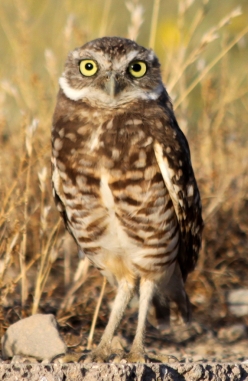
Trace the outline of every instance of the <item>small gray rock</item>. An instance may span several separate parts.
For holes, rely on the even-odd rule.
[[[21,320],[20,320],[9,327],[1,340],[3,358],[6,359],[17,355],[34,357],[37,359],[42,360],[46,359],[50,360],[57,355],[64,354],[68,351],[66,345],[60,336],[57,327],[57,322],[53,314],[45,315],[41,314],[37,314]]]
[[[227,295],[227,302],[229,310],[232,314],[239,317],[243,316],[248,315],[248,289],[238,289],[234,290],[230,290]]]
[[[222,340],[226,342],[231,343],[237,340],[242,339],[246,337],[246,326],[242,324],[237,324],[227,327],[221,328],[218,333],[218,339]]]

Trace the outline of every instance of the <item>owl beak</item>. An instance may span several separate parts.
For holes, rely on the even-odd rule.
[[[116,74],[112,73],[110,73],[107,78],[105,84],[104,88],[107,94],[111,96],[111,97],[115,97],[118,94],[119,90],[119,84],[117,79]]]

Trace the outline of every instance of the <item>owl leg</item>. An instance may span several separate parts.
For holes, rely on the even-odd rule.
[[[145,279],[146,280],[142,279],[140,285],[140,299],[139,310],[138,323],[135,337],[130,352],[126,358],[128,362],[135,363],[156,362],[160,362],[164,363],[172,361],[178,361],[174,356],[146,354],[144,346],[145,329],[146,325],[146,320],[148,312],[155,290],[156,285],[153,281]]]
[[[131,298],[134,292],[135,284],[130,283],[124,279],[120,281],[118,288],[117,293],[112,309],[108,323],[103,334],[100,342],[96,349],[91,352],[85,359],[84,362],[103,362],[108,360],[111,355],[111,344],[115,331],[119,324],[127,305]]]
[[[146,362],[147,358],[144,347],[144,340],[146,321],[148,311],[154,292],[155,284],[153,281],[146,279],[141,279],[140,284],[140,295],[139,308],[138,323],[135,337],[132,345],[131,350],[127,357],[127,362]]]

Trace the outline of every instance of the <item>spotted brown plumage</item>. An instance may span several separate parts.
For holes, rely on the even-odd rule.
[[[70,53],[60,83],[60,88],[53,119],[52,144],[53,185],[55,201],[69,231],[73,236],[80,249],[109,281],[118,285],[117,294],[107,327],[97,348],[90,356],[91,360],[107,360],[111,352],[111,340],[128,302],[139,285],[140,302],[137,332],[128,357],[128,361],[145,361],[143,338],[146,318],[151,302],[153,306],[153,321],[158,327],[168,320],[170,303],[174,302],[185,321],[189,320],[190,312],[188,298],[184,289],[184,282],[196,264],[201,243],[202,222],[200,197],[191,163],[188,143],[175,118],[170,100],[161,80],[158,58],[152,52],[127,39],[115,38],[102,38],[86,44]]]

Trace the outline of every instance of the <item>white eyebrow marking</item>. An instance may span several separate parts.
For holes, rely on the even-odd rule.
[[[74,101],[82,100],[87,99],[90,101],[100,103],[108,107],[116,107],[120,105],[120,104],[124,104],[132,101],[135,99],[152,100],[156,100],[161,94],[163,90],[163,86],[161,82],[156,88],[151,91],[147,92],[139,88],[124,92],[118,97],[114,98],[108,95],[103,91],[99,89],[94,89],[89,87],[85,87],[81,89],[75,89],[71,87],[68,83],[67,79],[62,75],[59,80],[60,86],[66,96],[70,99]]]

